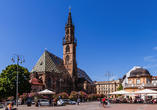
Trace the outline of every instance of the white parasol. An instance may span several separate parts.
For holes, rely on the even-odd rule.
[[[110,93],[108,94],[116,94],[114,95],[123,94],[129,94],[131,93],[124,90],[120,90],[122,91],[118,91]]]
[[[37,93],[40,94],[54,94],[56,93],[47,89],[44,90]]]
[[[138,94],[157,94],[157,91],[156,91],[149,89],[146,89],[139,91],[133,93]]]

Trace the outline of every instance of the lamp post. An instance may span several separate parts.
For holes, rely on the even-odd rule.
[[[61,81],[65,81],[64,80],[62,77],[60,80],[60,94],[61,92]]]
[[[11,59],[14,63],[15,61],[15,57],[17,57],[17,78],[16,85],[17,83],[16,88],[16,105],[18,108],[18,69],[19,61],[21,62],[19,63],[25,62],[24,57],[25,56],[21,55],[13,54],[12,57],[12,59]]]
[[[114,74],[110,74],[110,71],[107,71],[107,75],[106,73],[105,76],[108,76],[108,100],[109,98],[109,76],[112,76]]]
[[[143,86],[139,86],[138,89],[142,90],[143,88]],[[140,96],[141,98],[141,93]]]

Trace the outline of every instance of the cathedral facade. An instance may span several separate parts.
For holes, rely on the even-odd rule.
[[[72,91],[83,91],[87,93],[87,94],[94,93],[96,92],[95,87],[95,85],[88,75],[87,76],[86,72],[81,69],[77,67],[76,58],[76,51],[77,41],[75,38],[75,27],[72,22],[72,19],[70,9],[67,23],[65,26],[65,36],[62,40],[63,48],[63,59],[62,59],[51,53],[45,50],[41,57],[39,59],[35,66],[33,67],[30,77],[34,80],[30,80],[30,82],[32,85],[32,91],[40,91],[44,89],[48,89],[56,92],[57,93],[65,92],[69,94]]]

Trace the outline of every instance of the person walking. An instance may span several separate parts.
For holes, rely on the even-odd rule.
[[[80,99],[78,97],[77,101],[78,107],[79,105]]]

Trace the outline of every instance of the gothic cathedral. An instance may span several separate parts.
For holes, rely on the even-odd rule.
[[[40,91],[46,88],[56,92],[56,93],[67,92],[68,94],[72,91],[83,91],[87,93],[94,93],[94,89],[93,91],[92,88],[94,84],[92,80],[90,78],[86,73],[86,72],[77,67],[76,58],[76,51],[77,41],[75,38],[75,26],[72,22],[71,12],[69,8],[69,14],[67,23],[65,26],[65,36],[62,41],[63,47],[63,60],[55,55],[45,50],[45,51],[36,64],[33,68],[31,72],[31,78],[30,82],[32,85],[32,91]]]

